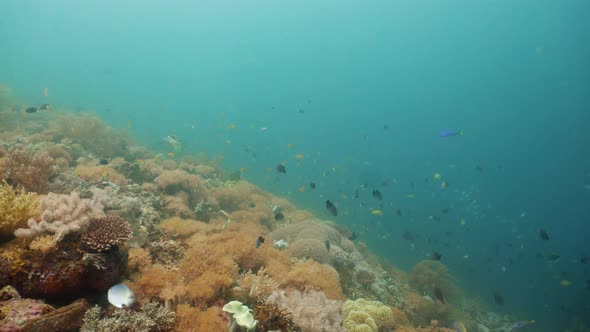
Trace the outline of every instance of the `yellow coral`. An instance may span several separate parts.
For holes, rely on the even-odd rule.
[[[38,214],[38,202],[34,194],[15,191],[5,180],[0,183],[0,237],[10,237],[18,227],[25,227],[28,219],[33,217]]]
[[[359,332],[370,331],[375,332],[381,329],[388,329],[394,326],[392,310],[389,307],[378,301],[369,301],[361,298],[354,301],[348,299],[344,304],[342,309],[343,325],[348,332]]]

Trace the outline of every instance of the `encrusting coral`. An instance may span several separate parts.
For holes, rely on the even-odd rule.
[[[392,310],[389,307],[378,301],[368,301],[361,298],[354,301],[350,300],[347,300],[342,307],[343,325],[344,329],[348,332],[377,332],[377,331],[390,329],[394,326]]]
[[[40,209],[43,211],[40,222],[32,218],[28,220],[27,224],[30,228],[20,228],[15,231],[16,237],[35,237],[41,235],[54,234],[56,241],[60,241],[65,236],[70,233],[85,230],[92,218],[99,218],[104,216],[103,208],[101,204],[87,199],[80,199],[79,194],[73,191],[70,195],[60,195],[51,193],[47,196],[41,199]]]
[[[0,243],[2,238],[7,238],[12,237],[15,230],[26,225],[27,220],[35,216],[38,212],[38,202],[32,193],[26,193],[18,190],[14,190],[6,181],[0,181]]]

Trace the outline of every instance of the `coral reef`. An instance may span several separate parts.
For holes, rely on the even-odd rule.
[[[342,330],[340,313],[342,306],[342,301],[327,299],[324,293],[319,291],[309,290],[305,292],[301,292],[294,290],[287,294],[283,291],[275,291],[267,298],[267,303],[274,303],[281,309],[291,313],[293,322],[297,325],[302,332],[324,331],[327,332],[337,332]]]
[[[88,310],[84,316],[82,325],[80,329],[81,332],[116,332],[120,331],[133,332],[151,332],[170,331],[174,327],[175,319],[175,313],[155,302],[151,302],[143,305],[140,311],[136,311],[121,309],[116,309],[110,316],[102,317],[100,307],[95,306]]]
[[[0,182],[0,242],[6,238],[11,238],[15,230],[26,225],[27,220],[38,214],[38,202],[33,194],[15,190],[4,180]]]
[[[104,216],[103,208],[101,204],[85,199],[80,199],[79,194],[73,191],[70,195],[60,195],[51,193],[40,201],[40,208],[43,212],[40,221],[30,218],[27,223],[29,228],[20,228],[15,231],[16,237],[35,237],[41,235],[54,234],[56,241],[60,241],[68,234],[74,232],[78,232],[85,229],[92,218],[99,218]]]
[[[394,325],[393,316],[391,309],[379,301],[368,301],[362,298],[354,301],[350,300],[347,300],[342,307],[343,325],[344,329],[349,332],[380,331],[391,329]]]
[[[132,232],[130,225],[125,220],[118,216],[114,215],[110,215],[105,217],[91,219],[86,232],[81,235],[81,240],[85,248],[91,251],[99,252],[106,251],[124,244],[131,238]]]
[[[81,178],[86,181],[91,182],[102,182],[106,181],[114,183],[118,185],[124,185],[128,183],[127,179],[121,174],[109,166],[103,165],[90,166],[88,165],[80,165],[75,168],[74,172]]]
[[[458,295],[458,290],[453,277],[449,274],[446,266],[439,261],[429,260],[424,260],[415,265],[409,277],[409,284],[421,294],[427,294],[434,298],[433,291],[435,287],[439,288],[446,299],[451,299]]]
[[[25,149],[23,146],[18,146],[8,151],[4,174],[0,174],[0,177],[4,178],[9,183],[14,186],[23,186],[27,191],[40,193],[44,193],[48,183],[48,179],[54,174],[53,164],[53,160],[47,153],[35,154]]]
[[[27,321],[40,316],[53,310],[54,308],[40,300],[26,299],[21,298],[17,292],[9,286],[7,286],[0,290],[0,293],[4,295],[0,302],[0,331],[18,331]]]

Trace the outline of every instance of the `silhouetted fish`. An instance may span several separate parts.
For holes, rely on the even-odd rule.
[[[435,251],[433,251],[431,255],[431,258],[436,261],[439,261],[442,257],[443,256],[439,253]]]
[[[330,251],[330,245],[331,247],[329,239],[327,240],[325,240],[325,246],[328,252]]]
[[[276,170],[280,173],[286,174],[286,168],[283,164],[279,164],[276,166]]]
[[[401,209],[397,209],[396,212],[397,215],[401,217],[402,216],[402,212]]]
[[[439,300],[442,304],[446,303],[442,292],[440,288],[436,287],[434,287],[433,292],[436,299]]]
[[[108,159],[100,159],[99,162],[100,165],[108,165],[109,162]]]
[[[26,109],[25,112],[29,113],[33,113],[37,112],[37,108],[35,107],[30,107]]]
[[[501,293],[495,291],[493,295],[494,301],[497,305],[504,305],[504,299]]]
[[[550,238],[550,237],[546,230],[545,231],[542,227],[539,231],[539,238],[546,241],[551,239]]]
[[[280,221],[284,220],[285,217],[283,216],[285,215],[280,212],[279,212],[275,214],[275,220]]]
[[[374,198],[378,200],[382,200],[382,195],[380,191],[376,189],[375,188],[372,192],[373,199]]]
[[[337,216],[337,209],[335,205],[329,200],[325,200],[327,201],[325,202],[327,210],[334,216]]]
[[[440,211],[444,214],[447,214],[448,213],[450,209],[449,208],[445,208]]]
[[[414,241],[414,237],[412,233],[408,231],[407,231],[402,234],[402,238],[408,241]]]
[[[315,189],[316,187],[316,183],[312,182],[311,181],[309,185],[311,189]]]
[[[259,236],[256,241],[256,248],[259,248],[260,245],[264,243],[265,239],[263,236]]]

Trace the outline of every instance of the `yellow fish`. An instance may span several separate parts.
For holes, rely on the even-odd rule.
[[[286,145],[288,146],[286,147],[291,148],[295,146],[295,144],[291,143],[290,143]]]
[[[382,210],[372,210],[371,213],[373,215],[379,216],[383,216],[383,214],[384,214]]]
[[[299,153],[300,154],[296,154],[295,157],[295,159],[300,160],[302,160],[304,157],[304,155]]]
[[[436,180],[440,180],[441,178],[441,174],[437,172],[435,174],[434,172],[433,178]]]
[[[571,281],[567,280],[561,280],[560,283],[560,285],[565,287],[570,286],[573,284]]]

